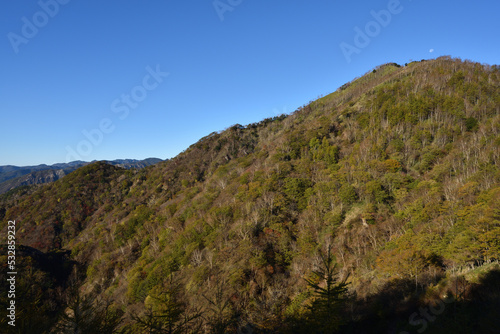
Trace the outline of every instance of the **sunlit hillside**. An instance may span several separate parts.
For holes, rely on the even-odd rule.
[[[16,220],[18,251],[18,305],[36,316],[33,321],[18,324],[14,332],[67,332],[69,328],[83,328],[82,333],[227,333],[386,333],[415,332],[425,327],[425,333],[497,333],[500,310],[500,67],[443,57],[434,60],[401,64],[386,64],[287,115],[266,119],[256,124],[236,125],[203,138],[173,159],[139,170],[126,170],[100,162],[85,166],[53,183],[36,188],[23,187],[0,196],[1,238],[6,241],[7,220]],[[6,291],[5,271],[1,272],[2,291]],[[2,293],[0,301],[6,308],[7,298]],[[4,252],[0,263],[8,263]]]

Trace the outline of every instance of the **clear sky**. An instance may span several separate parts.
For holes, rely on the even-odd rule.
[[[467,1],[395,0],[365,0],[361,1],[331,0],[306,1],[292,0],[145,0],[25,0],[3,2],[0,17],[0,113],[0,165],[19,165],[48,164],[80,159],[85,161],[122,158],[173,157],[204,136],[237,123],[244,125],[294,110],[323,94],[331,93],[343,84],[381,64],[389,62],[400,63],[448,55],[490,64],[499,64],[500,4],[498,0]]]

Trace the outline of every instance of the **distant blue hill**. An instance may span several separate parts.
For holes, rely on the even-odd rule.
[[[42,164],[35,166],[23,166],[23,167],[8,165],[0,166],[0,194],[21,186],[53,182],[79,168],[96,161],[89,162],[81,161],[75,161],[67,163],[58,163],[51,165]],[[127,159],[120,159],[104,162],[127,169],[131,169],[135,168],[140,169],[163,161],[162,159],[154,158],[148,158],[143,160]]]

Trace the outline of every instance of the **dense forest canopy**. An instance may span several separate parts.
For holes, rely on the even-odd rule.
[[[310,103],[291,113],[244,126],[236,125],[201,139],[175,158],[141,170],[126,170],[100,162],[85,166],[51,184],[38,188],[23,187],[1,196],[2,240],[6,240],[7,220],[16,220],[19,248],[19,310],[17,331],[66,332],[78,327],[84,332],[181,333],[390,333],[425,331],[429,333],[494,333],[499,331],[500,301],[500,91],[500,67],[443,57],[429,61],[382,65],[324,97]],[[7,263],[5,251],[1,263]],[[8,300],[1,296],[2,306]]]

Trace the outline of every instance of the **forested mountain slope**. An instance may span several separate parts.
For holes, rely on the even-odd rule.
[[[119,318],[117,326],[100,327],[104,333],[114,327],[140,333],[167,320],[180,332],[219,333],[303,332],[382,333],[414,332],[426,326],[426,333],[491,333],[498,332],[500,236],[500,68],[445,57],[401,66],[388,63],[292,113],[245,126],[236,125],[202,139],[175,158],[140,170],[129,171],[100,162],[84,167],[57,181],[33,192],[22,190],[0,197],[1,237],[6,240],[6,220],[17,220],[17,242],[55,255],[69,249],[65,263],[78,263],[70,283],[32,279],[31,284],[39,284],[40,294],[56,289],[67,297],[66,305],[58,299],[51,308],[40,302],[40,321],[48,328],[56,325],[47,314],[64,309],[61,303],[74,309],[75,296],[93,296],[92,310],[102,310],[104,304],[115,310],[105,319],[90,317],[87,321],[102,324]],[[336,276],[339,282],[346,281],[349,292],[333,308],[317,301],[323,297],[314,286],[324,288],[323,275],[314,275],[334,257],[336,261]],[[443,310],[431,320],[418,312],[442,304]],[[73,324],[75,320],[63,312],[58,324]],[[329,325],[319,321],[327,308]],[[42,267],[40,277],[51,276]],[[82,284],[77,292],[69,287]]]

